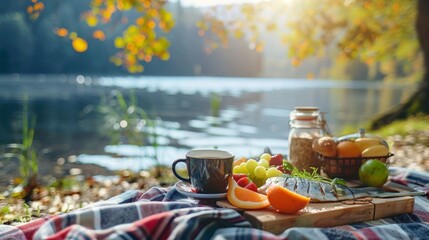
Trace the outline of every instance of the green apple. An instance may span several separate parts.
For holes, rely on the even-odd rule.
[[[359,169],[359,178],[362,182],[364,184],[368,186],[375,187],[380,187],[384,185],[387,181],[389,173],[388,172],[388,167],[382,161],[372,159],[367,161],[363,164],[361,166]]]

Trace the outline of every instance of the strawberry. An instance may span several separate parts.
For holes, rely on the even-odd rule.
[[[237,182],[242,178],[247,177],[247,174],[237,173],[239,174],[233,174],[233,179]]]
[[[258,191],[256,184],[253,182],[251,182],[245,186],[245,189],[247,189],[251,190],[255,192],[259,192]]]
[[[244,178],[240,178],[237,182],[237,183],[239,186],[244,188],[245,187],[251,182],[249,178],[247,177],[242,177]]]
[[[283,158],[282,154],[276,154],[272,156],[270,162],[271,167],[272,165],[276,166],[283,165]]]

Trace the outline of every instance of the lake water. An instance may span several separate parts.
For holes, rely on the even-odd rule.
[[[72,154],[76,155],[79,162],[99,164],[113,170],[122,169],[138,170],[147,168],[156,163],[151,156],[156,155],[160,163],[170,165],[173,160],[183,157],[188,150],[195,148],[220,148],[234,153],[237,157],[259,155],[267,146],[275,153],[287,153],[287,138],[289,131],[289,113],[297,106],[316,106],[327,113],[327,123],[334,134],[338,135],[345,126],[356,130],[377,114],[386,111],[399,103],[413,92],[415,85],[362,81],[346,81],[260,78],[192,77],[100,77],[53,75],[0,75],[0,143],[4,144],[19,141],[22,111],[22,100],[24,95],[28,95],[30,112],[36,116],[35,144],[39,147],[46,157]],[[158,147],[113,143],[103,135],[106,118],[99,111],[102,97],[116,90],[128,96],[132,90],[139,104],[147,113],[158,118],[156,131]],[[217,96],[220,101],[219,116],[213,116],[211,107],[213,96]]]

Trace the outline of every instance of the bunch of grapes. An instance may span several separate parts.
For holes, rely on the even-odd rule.
[[[233,170],[233,174],[244,174],[248,176],[258,187],[265,183],[266,179],[282,175],[284,173],[283,166],[283,156],[280,154],[271,155],[267,153],[265,153],[260,156],[258,161],[254,159],[250,159],[241,161],[241,163],[234,166]]]

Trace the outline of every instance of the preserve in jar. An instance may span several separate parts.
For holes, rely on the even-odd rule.
[[[314,167],[320,170],[322,164],[313,150],[312,146],[314,139],[324,136],[329,135],[329,132],[324,116],[317,107],[296,107],[295,110],[290,113],[290,130],[288,140],[289,145],[288,158],[289,162],[300,171],[312,172]]]

